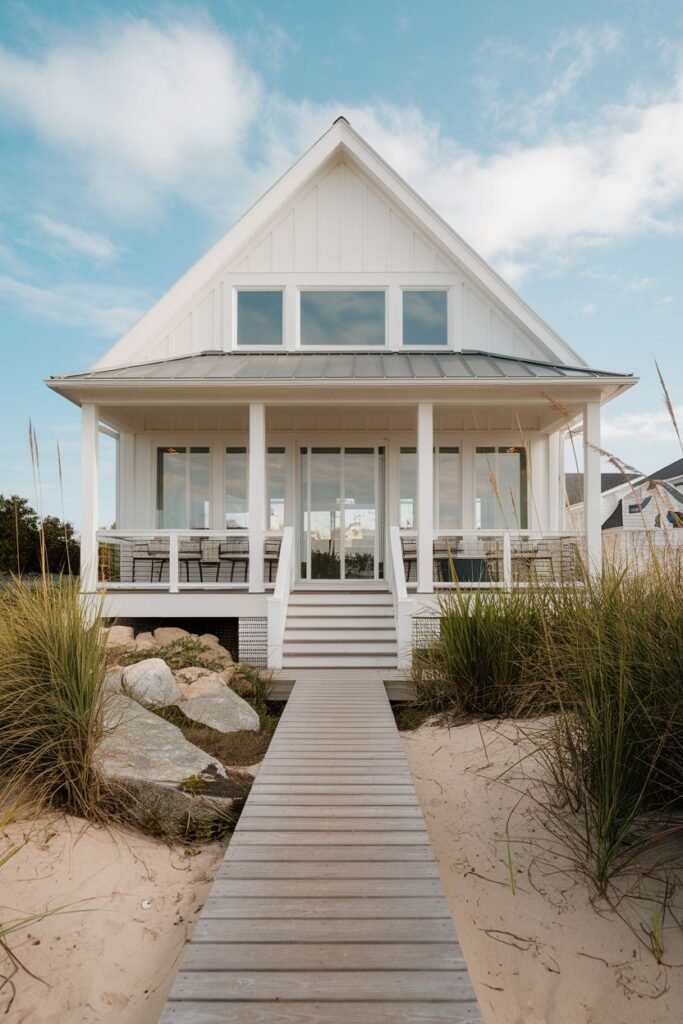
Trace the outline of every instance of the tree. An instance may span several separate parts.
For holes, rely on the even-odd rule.
[[[41,526],[40,517],[24,498],[14,495],[7,497],[0,495],[0,572],[27,574],[41,572]],[[43,519],[42,527],[48,571],[55,573],[68,572],[77,573],[79,568],[79,544],[74,538],[73,524],[62,522],[58,517],[50,516]]]

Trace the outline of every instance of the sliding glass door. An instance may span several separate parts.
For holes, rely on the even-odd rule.
[[[305,447],[300,450],[301,513],[300,518],[300,573],[303,580],[330,580],[343,581],[384,579],[384,447]]]

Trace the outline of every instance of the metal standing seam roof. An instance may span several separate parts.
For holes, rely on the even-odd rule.
[[[115,368],[95,370],[50,379],[54,381],[75,382],[118,380],[178,381],[305,380],[471,380],[578,379],[625,378],[633,375],[540,361],[528,358],[466,350],[462,351],[406,351],[272,352],[212,351]]]

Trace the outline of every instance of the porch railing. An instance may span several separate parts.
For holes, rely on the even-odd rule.
[[[553,533],[525,530],[455,530],[435,532],[433,543],[433,583],[436,588],[459,586],[469,588],[503,589],[535,583],[557,583],[583,579],[585,572],[585,542],[582,535],[571,531]],[[404,574],[409,586],[417,584],[417,535],[413,532],[402,534],[401,540]]]
[[[412,624],[413,600],[408,596],[401,536],[398,526],[391,526],[390,531],[389,542],[389,557],[388,562],[389,578],[394,600],[394,610],[397,636],[398,658],[398,668],[407,667],[411,664],[412,652]]]
[[[267,600],[268,666],[277,669],[282,667],[283,658],[284,636],[289,599],[293,580],[294,568],[294,529],[288,525],[283,531],[273,595]]]
[[[603,564],[617,569],[636,572],[642,572],[654,563],[683,562],[683,528],[644,528],[632,529],[616,528],[603,531],[602,537],[603,545]]]
[[[133,530],[107,530],[97,532],[98,585],[107,589],[151,589],[175,593],[187,589],[219,590],[244,589],[249,585],[250,541],[248,530],[202,531],[160,529],[147,531]],[[282,540],[279,535],[267,534],[264,540],[264,587],[275,586]]]

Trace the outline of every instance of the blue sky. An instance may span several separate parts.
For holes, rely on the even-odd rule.
[[[4,360],[0,421],[4,442],[0,456],[0,492],[34,495],[27,441],[29,416],[39,437],[44,510],[60,513],[55,457],[56,441],[62,445],[67,516],[78,522],[78,411],[43,388],[43,377],[84,368],[154,301],[341,112],[448,219],[593,366],[640,374],[641,384],[604,412],[604,445],[648,472],[681,455],[664,409],[653,361],[658,359],[681,419],[683,405],[683,8],[679,2],[469,3],[315,2],[169,4],[5,1],[0,8],[0,338]],[[103,521],[110,519],[111,484],[104,482]],[[111,451],[105,446],[102,473],[111,481]]]

